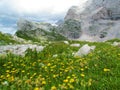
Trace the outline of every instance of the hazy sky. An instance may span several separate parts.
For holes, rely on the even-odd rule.
[[[16,23],[19,18],[23,18],[36,21],[47,22],[54,23],[61,19],[63,19],[66,13],[71,6],[78,5],[80,6],[81,5],[86,1],[88,0],[0,0],[0,31],[2,31],[6,33],[13,33],[15,32],[17,28],[16,27]]]

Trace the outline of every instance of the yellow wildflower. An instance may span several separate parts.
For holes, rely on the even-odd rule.
[[[7,78],[10,77],[10,74],[7,74],[6,78],[7,76]]]
[[[84,71],[83,67],[82,69],[81,67],[81,71]]]
[[[110,70],[111,69],[104,68],[104,72],[109,72]]]
[[[65,69],[65,72],[68,72],[68,69]]]
[[[117,55],[120,56],[120,54]]]
[[[47,66],[51,66],[50,62],[49,64],[48,62]]]
[[[64,83],[67,83],[68,81],[68,79],[63,80]]]
[[[82,73],[81,75],[80,73],[81,77],[82,77],[86,76]]]
[[[4,76],[2,74],[0,78],[3,78]]]
[[[24,71],[26,70],[22,70],[22,73],[26,72]]]
[[[74,86],[70,84],[68,84],[68,85],[70,89],[74,89]]]
[[[34,73],[33,76],[34,76],[38,73]]]
[[[11,72],[9,71],[11,70],[6,70],[7,73]]]
[[[4,65],[4,67],[8,65],[4,64],[3,67]]]
[[[91,86],[92,84],[92,79],[89,79],[88,84],[88,86]]]
[[[73,83],[75,80],[74,79],[70,79],[70,83]]]
[[[42,81],[42,85],[45,85],[46,83],[46,81]]]
[[[57,90],[57,89],[54,85],[53,87],[52,85],[51,90]]]
[[[70,76],[67,76],[67,79],[70,79]]]
[[[56,78],[57,76],[58,75],[53,75],[53,78]]]
[[[71,75],[74,77],[77,75],[73,74]]]
[[[35,87],[34,90],[39,90],[39,88],[37,87]]]
[[[14,81],[14,77],[12,75],[11,77],[11,81]]]

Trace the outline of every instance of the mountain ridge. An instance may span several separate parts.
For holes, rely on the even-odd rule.
[[[78,6],[72,6],[68,11],[64,19],[64,21],[60,22],[58,26],[52,26],[51,24],[47,23],[38,23],[30,21],[24,20],[19,20],[18,23],[18,30],[16,33],[20,31],[25,32],[23,33],[27,32],[29,37],[29,31],[31,32],[32,29],[33,33],[35,29],[37,33],[34,33],[32,37],[37,35],[38,36],[40,35],[47,37],[47,34],[43,35],[42,35],[44,31],[45,32],[50,33],[54,31],[55,36],[59,35],[58,34],[68,39],[87,41],[89,41],[96,42],[101,41],[99,42],[104,41],[116,38],[120,38],[120,30],[119,32],[120,24],[119,26],[120,20],[120,10],[119,8],[120,0],[112,1],[114,0],[88,0],[85,5],[82,6],[84,7]],[[50,36],[50,37],[55,38],[57,38],[53,36]],[[48,36],[48,37],[50,41],[49,35]],[[43,30],[40,30],[41,29]]]

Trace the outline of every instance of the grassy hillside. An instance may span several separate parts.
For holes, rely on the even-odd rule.
[[[4,34],[0,32],[0,45],[4,45],[12,43],[11,44],[19,43],[17,41],[13,40],[12,36],[8,34]]]
[[[58,33],[56,33],[53,29],[51,32],[40,29],[35,29],[37,30],[32,30],[24,31],[20,30],[16,32],[16,35],[21,38],[28,40],[32,40],[34,42],[39,42],[45,40],[51,41],[55,41],[68,40],[66,38]]]
[[[120,48],[116,46],[116,47],[109,45],[111,44],[105,43],[93,43],[85,42],[73,41],[69,41],[69,43],[80,43],[81,46],[87,43],[87,44],[96,46],[96,49],[92,52],[86,56],[82,57],[74,57],[73,52],[74,52],[78,51],[79,47],[70,47],[70,45],[67,45],[62,42],[56,42],[49,44],[46,47],[42,52],[35,52],[37,51],[31,52],[33,51],[29,49],[24,57],[18,56],[16,56],[12,54],[10,54],[6,56],[0,56],[0,90],[120,90]]]

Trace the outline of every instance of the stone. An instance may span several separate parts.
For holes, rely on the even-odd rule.
[[[59,56],[56,54],[52,56],[54,57],[52,58],[55,58]]]
[[[75,56],[80,56],[80,57],[88,54],[96,48],[95,46],[90,46],[87,44],[84,45],[78,50],[79,51],[75,53]]]
[[[4,54],[11,53],[18,55],[20,55],[24,56],[25,55],[25,51],[29,48],[33,50],[36,49],[36,51],[40,52],[41,51],[45,48],[43,46],[39,46],[30,44],[23,44],[21,45],[12,45],[0,46],[0,54]]]
[[[112,46],[119,46],[120,44],[120,42],[113,42]]]
[[[69,44],[69,42],[68,41],[64,41],[65,44]]]
[[[69,46],[74,47],[80,47],[80,44],[72,44]]]

